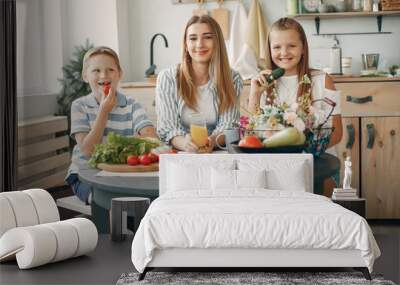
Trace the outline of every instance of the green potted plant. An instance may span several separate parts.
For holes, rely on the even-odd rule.
[[[87,95],[91,92],[90,88],[88,84],[82,80],[81,75],[82,68],[83,62],[83,58],[86,52],[94,46],[94,45],[90,43],[88,39],[87,39],[84,45],[76,46],[72,57],[68,63],[64,65],[62,69],[63,73],[63,78],[58,80],[62,86],[61,93],[57,99],[58,107],[58,111],[55,115],[62,115],[68,117],[68,133],[70,130],[70,110],[72,102],[76,99],[83,96]],[[70,149],[72,150],[73,144],[74,146],[74,141],[70,140]]]
[[[400,75],[400,67],[397,65],[391,65],[389,68],[389,73],[393,76]]]

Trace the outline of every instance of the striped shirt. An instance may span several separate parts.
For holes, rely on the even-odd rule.
[[[176,136],[183,136],[189,132],[188,127],[182,123],[182,115],[185,104],[184,100],[178,93],[176,76],[177,72],[177,66],[173,66],[160,72],[157,78],[156,95],[155,99],[157,116],[157,133],[161,140],[168,142]],[[218,109],[219,101],[216,87],[214,83],[208,84],[213,97],[213,106],[212,106],[217,114],[217,120],[215,124],[207,126],[209,134],[214,134],[219,133],[228,128],[232,128],[233,124],[239,122],[240,113],[239,108],[239,98],[244,85],[239,73],[232,70],[233,83],[237,98],[236,105],[223,113],[219,113]]]
[[[132,136],[137,134],[143,127],[150,126],[154,126],[148,118],[144,110],[140,104],[131,98],[129,98],[117,91],[117,101],[116,105],[108,115],[108,120],[103,135],[102,141],[106,143],[108,133],[113,132],[116,134],[126,136]],[[97,115],[99,111],[99,104],[95,98],[95,95],[92,93],[88,95],[77,99],[71,104],[71,137],[74,137],[76,133],[89,133],[93,127]],[[73,173],[77,173],[80,166],[85,166],[89,158],[84,155],[80,150],[78,145],[75,145],[72,155],[72,162],[68,172],[67,177]]]

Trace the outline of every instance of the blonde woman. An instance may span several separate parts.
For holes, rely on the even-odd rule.
[[[158,117],[157,122],[157,132],[160,138],[177,149],[189,152],[198,152],[199,148],[192,140],[190,133],[191,115],[200,113],[206,122],[208,134],[208,142],[203,152],[212,152],[215,145],[216,136],[224,130],[232,127],[234,123],[239,122],[239,98],[243,85],[240,75],[230,69],[225,45],[221,29],[215,20],[208,16],[193,16],[188,22],[185,28],[183,40],[182,61],[179,65],[161,71],[157,80],[156,108]]]

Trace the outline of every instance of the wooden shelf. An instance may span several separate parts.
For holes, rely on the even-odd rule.
[[[333,79],[334,83],[339,83],[360,82],[385,82],[400,81],[400,77],[374,77],[362,76],[364,77],[359,76],[355,76],[335,75],[331,75],[332,79]],[[244,80],[244,82],[243,82],[245,86],[250,86],[251,82],[251,80]]]
[[[200,2],[197,0],[171,0],[172,4],[197,4]],[[204,4],[212,2],[218,2],[218,0],[203,0],[203,4]]]
[[[352,12],[330,13],[319,13],[301,14],[291,15],[291,17],[301,20],[302,19],[306,20],[311,19],[315,20],[316,35],[339,35],[372,34],[391,34],[391,32],[382,32],[382,16],[400,16],[400,11],[379,11],[377,12]],[[328,34],[320,33],[320,20],[323,19],[351,18],[356,17],[376,17],[378,30],[377,32],[364,32],[356,33],[352,32],[340,33],[330,33]]]
[[[400,77],[372,77],[364,76],[366,77],[354,76],[342,76],[334,75],[336,76],[332,76],[334,82],[337,83],[341,83],[360,82],[387,82],[400,81]]]
[[[120,85],[121,88],[151,88],[156,86],[156,82],[148,82],[145,81],[141,82],[121,82]]]
[[[350,82],[383,82],[400,81],[400,77],[399,76],[395,77],[379,77],[357,76],[335,75],[331,75],[332,78],[335,83]],[[140,88],[153,88],[157,87],[155,83],[143,82],[123,82],[125,83],[120,83],[120,87],[123,89]],[[245,86],[250,86],[251,82],[251,80],[244,80],[243,82]]]
[[[292,16],[292,17],[300,19],[315,19],[317,16],[321,19],[329,19],[329,18],[333,19],[338,18],[359,17],[366,17],[387,16],[395,16],[400,15],[400,11],[381,11],[377,12],[344,12],[338,13],[340,12],[330,13],[321,13],[301,14],[297,14]]]

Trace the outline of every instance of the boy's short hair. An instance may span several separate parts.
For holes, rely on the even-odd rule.
[[[95,55],[99,55],[100,54],[111,56],[114,60],[120,72],[122,70],[120,64],[119,58],[116,52],[110,48],[108,47],[102,46],[98,46],[100,47],[94,47],[88,50],[85,54],[83,59],[82,72],[82,77],[85,72],[88,66],[88,63],[89,59]]]

